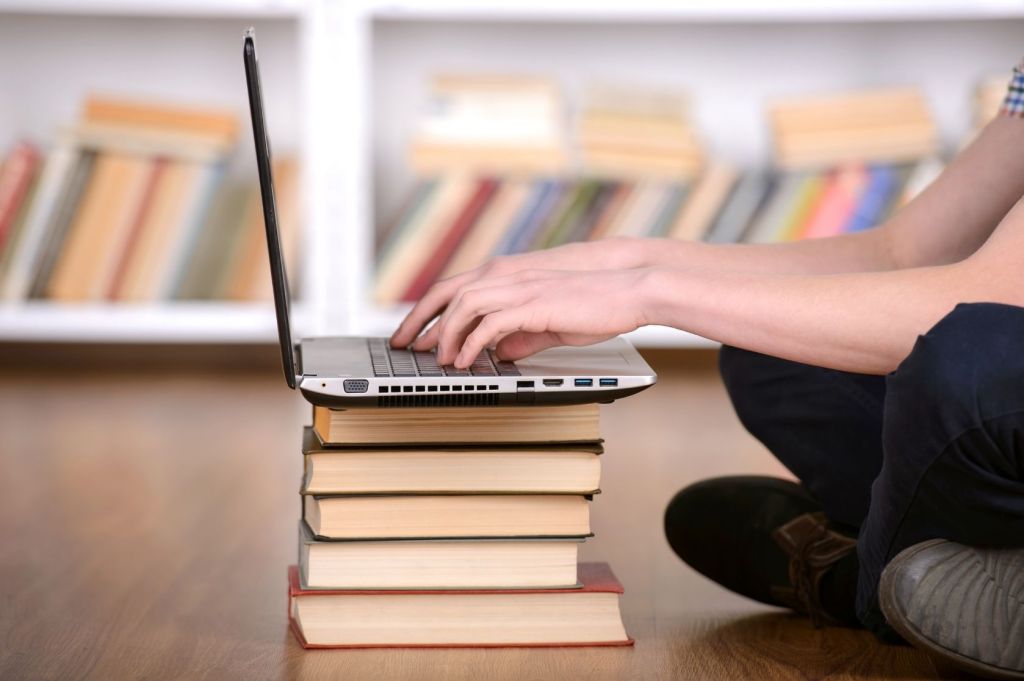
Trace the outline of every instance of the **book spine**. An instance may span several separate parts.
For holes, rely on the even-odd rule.
[[[620,187],[617,182],[601,182],[593,200],[587,209],[568,236],[567,242],[588,241],[598,222],[609,208],[611,201]]]
[[[14,222],[28,193],[31,182],[39,163],[39,154],[34,146],[26,142],[21,142],[15,146],[0,171],[0,251],[4,251]]]
[[[874,166],[869,170],[870,178],[867,186],[850,219],[844,228],[844,232],[856,232],[865,230],[877,224],[888,202],[890,194],[896,189],[895,184],[896,176],[892,168],[888,166]]]
[[[516,228],[509,235],[509,241],[502,245],[501,254],[508,255],[522,252],[526,250],[550,212],[554,209],[565,189],[562,183],[553,180],[543,181],[541,190],[536,202]]]
[[[681,210],[688,197],[689,191],[688,185],[682,184],[672,184],[669,189],[667,198],[647,233],[651,237],[666,237],[670,229],[676,220]]]
[[[570,235],[596,197],[599,186],[598,181],[588,180],[582,183],[568,208],[556,221],[548,232],[541,237],[540,248],[551,248],[566,243]]]
[[[206,216],[210,210],[216,192],[222,181],[225,169],[223,161],[211,164],[207,164],[202,169],[193,203],[185,213],[178,227],[180,233],[176,248],[166,256],[167,260],[164,278],[156,296],[162,299],[172,299],[181,285],[186,274],[188,265],[198,243]]]
[[[775,178],[760,172],[751,172],[744,177],[736,187],[706,238],[709,243],[740,243],[747,240],[747,234],[770,199]]]
[[[802,184],[795,198],[788,215],[781,225],[779,231],[773,239],[777,242],[793,241],[799,238],[805,228],[808,220],[820,203],[827,179],[823,173],[815,173],[808,176]]]
[[[28,293],[29,298],[45,298],[53,270],[61,254],[68,232],[75,217],[76,212],[92,175],[97,156],[95,152],[86,151],[81,154],[67,184],[58,200],[59,206],[52,219],[52,223],[46,230],[46,236]]]
[[[139,203],[124,243],[123,251],[116,261],[105,292],[105,298],[114,301],[117,297],[117,292],[121,289],[131,256],[138,241],[153,201],[154,196],[166,163],[165,159],[158,159],[154,162],[148,177]]]
[[[9,301],[22,300],[28,297],[32,282],[62,195],[76,164],[79,151],[69,144],[59,143],[50,153],[44,165],[33,200],[29,208],[18,244],[10,255],[10,261],[2,283],[2,299]]]
[[[480,181],[475,192],[455,219],[431,257],[424,265],[401,297],[402,301],[414,301],[420,298],[441,273],[458,245],[470,230],[492,198],[499,185],[497,180],[488,178]]]
[[[831,178],[821,202],[799,238],[819,238],[833,236],[842,233],[851,216],[856,204],[863,192],[868,176],[866,168],[861,164],[855,164],[837,170]]]

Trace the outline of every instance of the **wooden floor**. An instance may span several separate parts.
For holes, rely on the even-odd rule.
[[[287,389],[272,366],[226,372],[151,370],[136,362],[115,371],[75,371],[62,378],[8,361],[0,371],[0,679],[267,679],[290,678],[400,679],[742,679],[938,678],[949,676],[912,648],[881,646],[863,631],[812,628],[805,620],[734,597],[685,568],[662,539],[661,519],[664,506],[678,488],[703,477],[740,472],[783,473],[762,448],[742,431],[727,403],[709,354],[692,353],[683,361],[670,354],[651,358],[662,379],[654,389],[603,409],[607,449],[601,494],[592,507],[596,537],[586,544],[583,558],[608,560],[626,587],[623,605],[628,630],[638,641],[634,649],[357,651],[303,651],[293,641],[286,626],[285,569],[295,559],[300,426],[308,419],[308,408]]]

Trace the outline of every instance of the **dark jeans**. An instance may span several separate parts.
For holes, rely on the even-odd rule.
[[[917,341],[909,356],[888,376],[860,375],[810,366],[724,346],[719,361],[724,382],[742,423],[817,497],[830,521],[858,533],[859,578],[856,604],[859,617],[869,629],[884,635],[886,626],[877,604],[877,588],[884,565],[903,549],[927,539],[941,538],[976,546],[1024,546],[1024,308],[992,303],[959,305]]]

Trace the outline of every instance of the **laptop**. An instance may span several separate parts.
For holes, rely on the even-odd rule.
[[[467,370],[438,365],[435,353],[391,348],[388,339],[373,337],[316,337],[293,342],[290,325],[288,280],[280,243],[270,155],[253,29],[245,32],[243,52],[270,265],[280,347],[286,382],[291,389],[297,388],[311,404],[334,408],[367,407],[414,407],[605,403],[643,390],[656,382],[656,375],[628,341],[620,337],[586,347],[553,348],[516,362],[501,361],[492,350],[484,350]]]

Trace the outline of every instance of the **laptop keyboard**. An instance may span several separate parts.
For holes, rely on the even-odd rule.
[[[380,338],[367,339],[373,370],[375,377],[442,377],[449,376],[458,377],[481,376],[519,376],[520,374],[514,363],[500,360],[488,349],[481,352],[467,369],[458,369],[453,366],[439,366],[434,351],[416,351],[392,348],[386,339]]]

